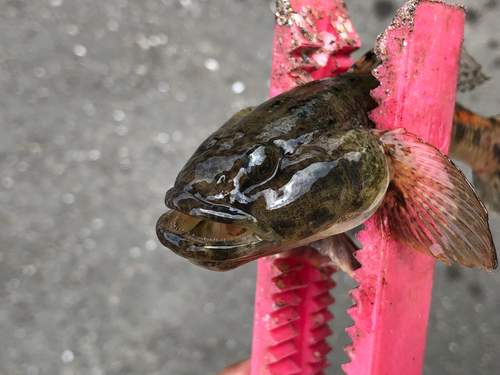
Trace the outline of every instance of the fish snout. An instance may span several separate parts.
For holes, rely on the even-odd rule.
[[[274,231],[256,220],[253,216],[235,207],[211,202],[182,191],[171,189],[166,193],[165,202],[170,210],[163,214],[159,219],[156,226],[157,236],[163,245],[183,257],[202,267],[220,271],[232,269],[266,254],[260,254],[260,249],[276,244],[279,240]]]

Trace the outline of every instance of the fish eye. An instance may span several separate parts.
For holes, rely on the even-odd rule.
[[[254,182],[260,182],[268,178],[275,170],[278,159],[276,151],[271,147],[262,145],[253,149],[243,156],[242,160],[243,166],[247,172],[247,176]]]

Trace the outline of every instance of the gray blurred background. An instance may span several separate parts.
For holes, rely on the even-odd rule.
[[[164,211],[163,196],[196,146],[238,109],[261,102],[268,97],[273,25],[272,0],[0,0],[0,374],[92,374],[215,374],[231,362],[250,356],[255,275],[255,262],[228,273],[206,272],[160,246],[153,231],[156,220]],[[430,318],[424,374],[500,374],[500,271],[492,275],[454,265],[450,268],[438,263]],[[492,79],[477,90],[460,98],[462,103],[485,115],[497,114],[500,101],[500,3],[495,0],[468,0],[465,45]],[[371,48],[377,35],[384,30],[402,1],[345,0],[365,49]],[[340,365],[348,360],[341,347],[350,341],[343,329],[352,323],[345,311],[353,302],[347,293],[356,284],[339,272],[336,281],[332,346],[330,374],[341,374]],[[492,215],[490,226],[496,230],[496,245],[500,246],[499,217]]]

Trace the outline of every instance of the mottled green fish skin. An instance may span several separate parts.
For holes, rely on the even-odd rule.
[[[178,175],[174,187],[166,193],[166,203],[169,208],[194,216],[251,229],[258,239],[244,247],[237,241],[223,241],[207,244],[195,243],[185,236],[173,234],[166,226],[168,213],[158,220],[157,233],[162,243],[178,254],[204,267],[217,270],[231,269],[255,259],[283,250],[286,244],[298,244],[311,239],[314,234],[334,225],[353,221],[376,204],[387,188],[389,169],[385,155],[379,143],[368,132],[375,126],[366,114],[377,106],[370,93],[379,83],[370,73],[346,73],[341,76],[314,81],[277,96],[254,108],[245,109],[235,115],[203,142]],[[250,169],[248,159],[269,157],[267,163],[259,166],[268,176],[256,176]]]

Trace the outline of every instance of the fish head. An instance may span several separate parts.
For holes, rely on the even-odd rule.
[[[264,255],[258,251],[280,243],[277,233],[254,211],[255,200],[245,191],[255,184],[264,184],[276,170],[278,160],[277,149],[256,143],[251,152],[237,152],[238,145],[234,145],[235,149],[231,152],[228,150],[213,152],[204,151],[194,155],[177,177],[174,187],[166,192],[165,203],[170,210],[158,220],[157,231],[161,242],[178,254],[205,268],[220,270],[231,269]]]
[[[178,254],[203,267],[216,270],[228,270],[258,258],[306,244],[322,237],[343,232],[362,223],[367,210],[371,210],[370,215],[382,199],[388,183],[388,168],[384,152],[367,130],[361,127],[345,130],[336,128],[327,106],[320,101],[329,99],[313,87],[309,92],[294,96],[293,91],[272,99],[260,106],[234,117],[204,141],[179,174],[173,188],[166,193],[166,206],[171,209],[160,218],[157,225],[158,237],[163,244]]]

